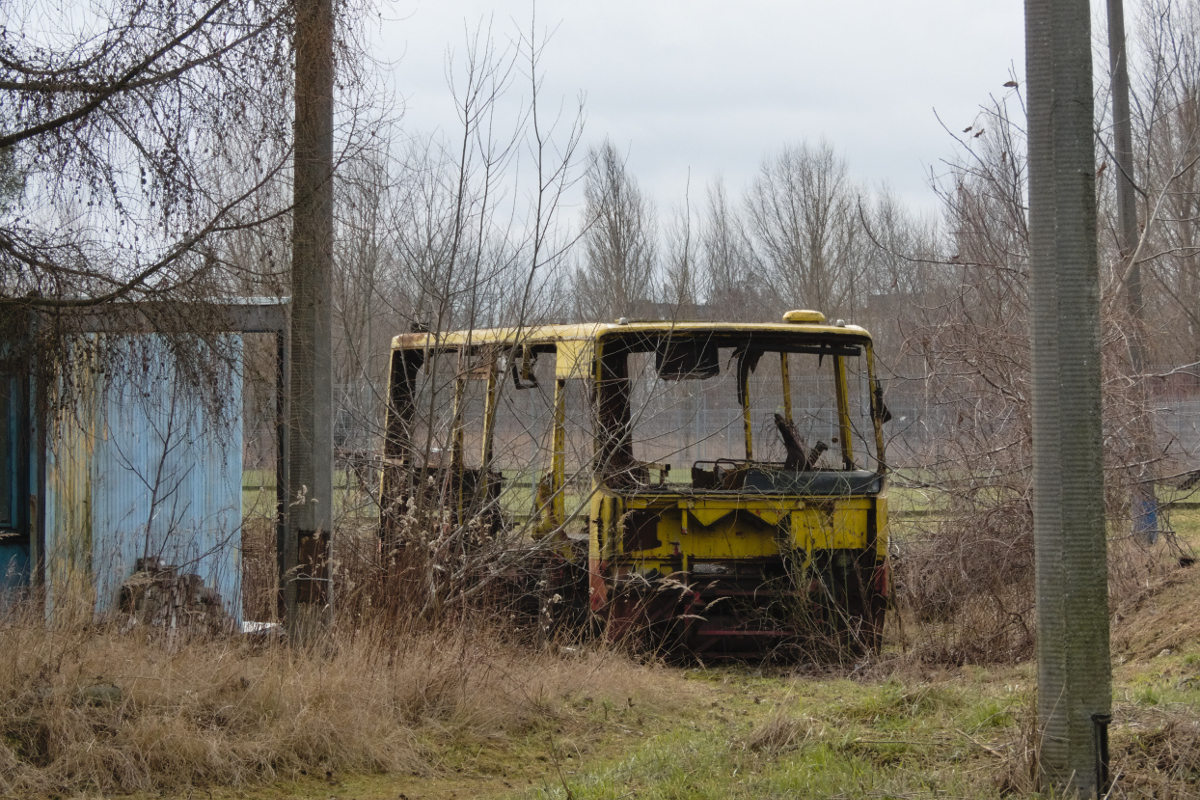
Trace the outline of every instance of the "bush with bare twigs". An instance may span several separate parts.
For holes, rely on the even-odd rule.
[[[946,235],[942,257],[918,259],[927,279],[898,321],[901,338],[893,359],[892,404],[915,409],[904,422],[893,423],[894,442],[890,450],[898,487],[925,496],[929,507],[900,526],[896,567],[900,606],[920,623],[914,650],[921,659],[953,663],[1018,660],[1031,654],[1034,642],[1033,579],[1032,455],[1025,140],[1020,90],[1015,81],[1010,92],[982,109],[975,125],[956,137],[960,149],[939,183]],[[1144,270],[1155,276],[1156,289],[1147,289],[1144,323],[1131,316],[1124,302],[1124,263],[1106,225],[1100,230],[1102,323],[1100,330],[1105,497],[1110,557],[1110,589],[1114,603],[1183,556],[1164,515],[1146,515],[1146,496],[1194,468],[1198,454],[1194,419],[1174,419],[1194,405],[1194,346],[1179,336],[1181,308],[1174,288],[1184,274],[1166,253],[1180,252],[1165,244],[1175,226],[1152,202],[1145,228]],[[1171,196],[1184,189],[1184,174],[1155,174],[1144,175],[1151,198]],[[1180,54],[1199,41],[1181,28],[1175,32]],[[1149,368],[1133,356],[1138,334],[1147,342]],[[1153,161],[1166,145],[1148,134],[1146,159]],[[1100,181],[1102,214],[1111,213],[1108,185]],[[1197,31],[1195,15],[1186,15],[1186,24]],[[1151,51],[1147,58],[1167,57],[1166,51]]]

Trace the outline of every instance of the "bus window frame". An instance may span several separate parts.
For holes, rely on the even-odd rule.
[[[609,438],[619,439],[613,445],[597,440],[598,477],[602,480],[627,473],[636,463],[630,445],[634,432],[629,408],[632,383],[628,368],[628,358],[631,354],[656,352],[658,341],[686,336],[705,336],[718,341],[721,347],[733,347],[736,354],[737,399],[742,410],[746,462],[753,462],[754,441],[749,377],[764,353],[779,353],[783,364],[791,354],[808,354],[831,358],[843,471],[855,470],[849,386],[845,359],[851,357],[865,359],[870,385],[874,385],[873,349],[869,336],[816,333],[801,337],[735,329],[721,332],[638,331],[631,333],[607,330],[596,337],[597,413],[597,432],[607,429],[618,431]],[[871,411],[879,472],[885,472],[883,441],[880,415],[872,392]],[[612,416],[606,405],[606,381],[624,381],[626,390],[611,392],[612,398],[623,402],[623,419],[608,421]],[[784,386],[785,417],[792,423],[790,369],[781,364]],[[624,370],[605,377],[604,356],[625,356]]]
[[[749,376],[764,353],[779,353],[785,418],[793,422],[793,403],[789,357],[792,353],[831,356],[843,469],[855,470],[846,357],[864,358],[869,387],[877,382],[871,338],[866,332],[796,331],[757,331],[732,328],[691,331],[599,328],[586,337],[487,341],[472,341],[475,331],[465,332],[466,341],[440,342],[433,336],[393,349],[390,379],[388,418],[385,434],[385,490],[400,488],[398,473],[415,471],[419,459],[411,427],[416,411],[417,373],[423,368],[430,371],[440,358],[455,354],[458,362],[455,375],[451,470],[465,470],[463,459],[465,393],[470,379],[486,379],[481,450],[481,489],[485,491],[493,455],[498,391],[508,372],[517,391],[536,387],[532,365],[540,354],[552,352],[555,356],[549,497],[542,512],[543,528],[562,525],[565,516],[566,450],[566,412],[568,381],[585,380],[592,421],[592,481],[595,488],[604,483],[613,489],[628,488],[629,477],[637,464],[632,448],[634,432],[630,409],[632,382],[629,373],[629,355],[655,352],[662,341],[680,337],[705,337],[737,352],[737,391],[743,414],[746,460],[752,462],[754,447]],[[882,416],[874,391],[870,393],[870,412],[873,423],[878,472],[886,472]],[[461,514],[466,499],[460,493],[456,503]],[[423,469],[430,469],[427,442]]]

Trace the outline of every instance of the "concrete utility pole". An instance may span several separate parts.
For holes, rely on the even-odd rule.
[[[296,0],[296,22],[294,207],[292,245],[292,296],[288,457],[288,490],[286,495],[284,536],[280,537],[279,557],[282,603],[289,628],[324,609],[328,604],[329,540],[332,527],[333,472],[331,291],[333,227],[333,0]]]
[[[1118,218],[1118,242],[1123,259],[1127,261],[1124,285],[1126,289],[1128,306],[1132,316],[1139,319],[1142,307],[1140,268],[1136,262],[1129,263],[1139,243],[1133,173],[1133,159],[1129,93],[1129,84],[1123,15],[1123,0],[1108,0],[1107,7],[1114,141],[1114,155],[1116,162],[1116,190]]]
[[[1027,83],[1029,108],[1030,236],[1032,331],[1033,495],[1037,612],[1039,770],[1043,787],[1057,796],[1099,796],[1107,783],[1107,727],[1111,713],[1111,682],[1101,427],[1099,298],[1090,17],[1089,0],[1026,0]]]
[[[1145,345],[1144,312],[1140,267],[1135,258],[1140,238],[1137,221],[1129,93],[1130,94],[1123,14],[1123,0],[1108,0],[1107,7],[1114,141],[1114,156],[1116,163],[1116,194],[1118,217],[1118,243],[1124,268],[1124,286],[1128,319],[1127,341],[1137,406],[1138,420],[1134,430],[1134,453],[1139,465],[1137,470],[1138,482],[1130,497],[1134,534],[1149,544],[1157,540],[1157,502],[1149,463],[1152,458],[1152,431],[1147,422],[1147,405],[1144,376],[1147,358]]]

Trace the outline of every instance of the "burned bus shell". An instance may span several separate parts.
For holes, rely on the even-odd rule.
[[[395,538],[415,506],[437,505],[443,524],[538,541],[563,564],[553,596],[576,600],[610,637],[699,654],[728,655],[797,654],[828,646],[842,652],[878,649],[888,593],[887,520],[882,424],[888,418],[874,369],[871,336],[857,325],[828,325],[818,312],[795,311],[778,323],[643,322],[406,334],[394,339],[383,482],[383,536]]]

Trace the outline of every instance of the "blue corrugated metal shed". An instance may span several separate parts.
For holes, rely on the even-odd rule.
[[[216,408],[178,376],[164,339],[156,334],[98,334],[120,337],[113,345],[129,350],[126,369],[86,372],[91,383],[73,387],[74,403],[48,423],[45,492],[46,605],[49,614],[91,613],[105,616],[116,608],[121,584],[134,573],[138,558],[151,557],[200,576],[205,585],[216,589],[233,621],[241,622],[241,497],[243,436],[240,369],[234,371],[222,393],[229,401]],[[227,333],[230,348],[240,356],[241,338]]]

